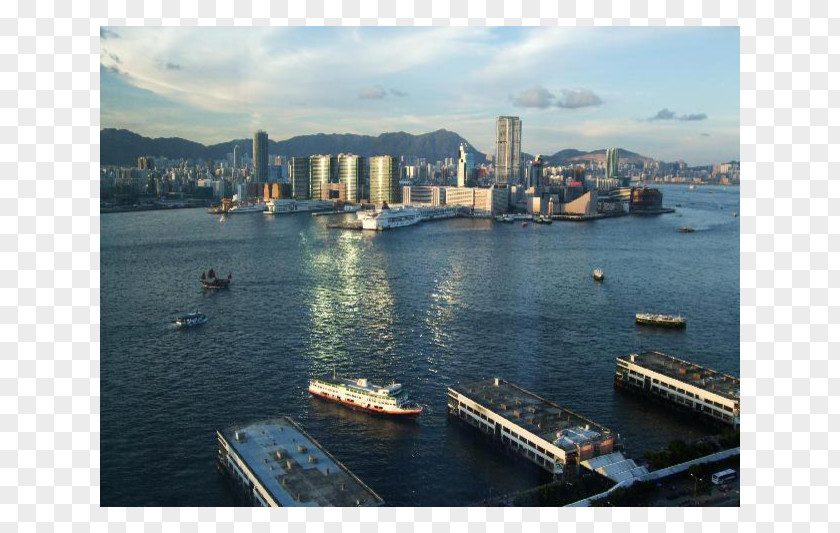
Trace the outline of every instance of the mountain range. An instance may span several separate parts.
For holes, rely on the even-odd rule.
[[[268,154],[291,156],[307,156],[317,154],[353,153],[364,156],[383,155],[394,155],[423,157],[430,161],[443,160],[448,157],[457,158],[460,144],[466,143],[468,152],[472,153],[477,164],[487,162],[485,154],[477,150],[465,139],[455,132],[441,129],[433,132],[417,135],[401,132],[384,133],[378,136],[350,134],[317,134],[296,136],[282,141],[269,140]],[[160,156],[172,159],[224,159],[237,144],[244,153],[252,153],[252,139],[241,139],[210,145],[205,145],[178,137],[164,138],[149,138],[124,129],[105,128],[100,131],[100,145],[101,165],[135,165],[139,156]],[[544,158],[550,166],[578,161],[604,159],[605,149],[588,152],[572,149],[564,149]],[[650,158],[619,148],[619,158],[639,162]],[[524,154],[527,160],[534,157],[529,154]]]

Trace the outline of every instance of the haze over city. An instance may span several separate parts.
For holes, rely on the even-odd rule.
[[[565,148],[592,150],[616,145],[662,160],[682,159],[691,165],[710,164],[739,158],[739,28],[148,28],[110,27],[100,30],[101,127],[125,128],[150,137],[177,136],[207,144],[248,137],[255,129],[266,129],[275,140],[311,133],[354,133],[374,135],[394,130],[418,134],[444,128],[461,134],[481,151],[493,152],[495,116],[509,114],[523,117],[523,151],[549,154]]]

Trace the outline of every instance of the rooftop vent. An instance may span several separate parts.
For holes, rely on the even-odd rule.
[[[275,455],[276,459],[281,460],[285,458],[285,450],[284,450],[281,448],[280,448],[275,451]]]
[[[308,462],[311,464],[313,464],[317,462],[317,458],[314,456],[310,454],[309,456],[308,454]]]
[[[237,430],[236,430],[234,434],[235,440],[239,442],[243,442],[245,440],[245,436],[244,432]]]
[[[300,445],[298,445],[297,448],[296,448],[299,453],[306,453],[307,451],[307,450],[306,446]]]

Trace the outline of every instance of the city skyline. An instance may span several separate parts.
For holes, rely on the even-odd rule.
[[[591,150],[616,145],[663,160],[685,159],[689,164],[710,164],[739,158],[739,45],[737,28],[172,28],[141,28],[113,27],[100,33],[101,126],[128,129],[150,137],[177,136],[208,144],[242,137],[242,133],[264,129],[275,140],[316,133],[354,133],[372,135],[393,131],[424,133],[442,128],[459,133],[482,152],[494,153],[494,119],[503,115],[519,116],[523,120],[522,150],[528,153],[551,153],[564,148]]]

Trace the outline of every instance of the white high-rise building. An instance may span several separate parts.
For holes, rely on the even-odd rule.
[[[469,153],[467,150],[467,145],[461,142],[459,150],[459,157],[457,169],[457,183],[458,187],[466,187],[468,179],[472,176],[475,167],[473,154]]]
[[[509,116],[500,116],[497,120],[496,145],[495,168],[496,183],[504,185],[520,183],[522,174],[521,129],[521,122],[519,117]]]

